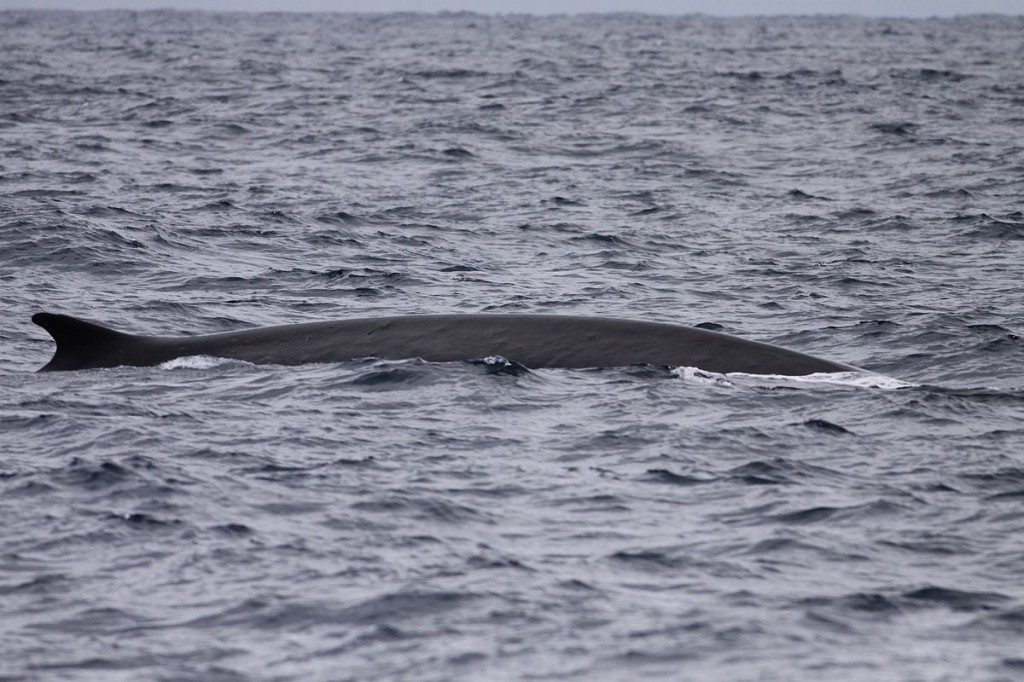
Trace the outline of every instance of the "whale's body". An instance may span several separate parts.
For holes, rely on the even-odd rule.
[[[435,362],[462,361],[499,356],[531,368],[577,368],[625,366],[641,364],[696,367],[710,372],[791,375],[851,371],[858,368],[760,342],[746,340],[726,334],[673,324],[619,319],[555,315],[497,314],[419,315],[366,318],[286,325],[207,335],[167,337],[128,334],[66,315],[39,312],[31,319],[50,333],[58,346],[53,359],[39,371],[75,370],[121,366],[152,366],[180,357],[203,355],[267,364],[329,363],[368,357],[391,359],[419,358]]]

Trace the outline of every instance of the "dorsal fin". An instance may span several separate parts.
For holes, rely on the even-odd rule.
[[[119,364],[110,362],[112,356],[116,357],[119,351],[131,336],[97,324],[66,315],[49,313],[38,313],[32,316],[32,321],[46,330],[53,338],[57,346],[54,357],[38,371],[48,371],[71,370],[111,366]]]

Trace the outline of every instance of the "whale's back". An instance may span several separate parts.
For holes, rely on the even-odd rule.
[[[152,366],[180,356],[203,355],[241,360],[259,364],[295,364],[335,362],[366,357],[393,359],[419,358],[436,362],[471,360],[492,356],[500,356],[531,368],[577,368],[639,365],[690,366],[713,372],[794,375],[855,370],[856,368],[780,347],[706,330],[674,324],[621,319],[556,315],[511,315],[489,314],[396,316],[294,324],[199,336],[165,337],[131,335],[66,315],[39,313],[32,319],[51,334],[58,345],[54,358],[39,371],[69,370],[121,366]]]

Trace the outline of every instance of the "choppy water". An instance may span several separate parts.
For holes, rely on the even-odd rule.
[[[0,680],[485,680],[646,679],[1011,680],[1024,678],[1024,298],[1024,18],[898,20],[609,17],[258,15],[0,12]],[[161,367],[37,375],[53,344],[28,318],[39,309],[77,314],[132,331],[177,335],[387,312],[570,312],[704,324],[872,369],[913,384],[901,390],[669,372],[654,368],[504,372],[499,364],[365,361],[293,368],[188,360]]]

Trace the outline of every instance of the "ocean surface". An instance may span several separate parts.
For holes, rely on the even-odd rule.
[[[0,24],[0,680],[873,680],[1024,680],[1024,17],[981,16],[942,20],[681,17],[5,12]],[[174,335],[383,314],[489,312],[580,314],[699,324],[867,368],[882,377],[814,382],[651,367],[528,371],[492,362],[357,361],[286,368],[194,357],[156,367],[36,374],[55,346],[29,319],[35,311],[65,312],[138,333]]]

